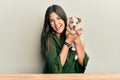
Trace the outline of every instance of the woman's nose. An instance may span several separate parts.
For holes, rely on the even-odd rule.
[[[56,19],[54,23],[56,24],[54,25],[58,25],[58,21]]]

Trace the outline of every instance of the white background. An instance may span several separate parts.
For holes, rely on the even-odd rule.
[[[47,7],[53,4],[57,4],[61,6],[65,11],[68,17],[69,16],[76,16],[81,18],[82,20],[81,26],[83,26],[84,31],[82,35],[82,39],[85,43],[86,45],[86,49],[85,49],[88,54],[90,58],[86,71],[86,73],[107,73],[120,72],[120,63],[119,65],[120,57],[120,21],[120,0],[0,0],[0,73],[41,73],[43,69],[44,62],[41,56],[40,49],[40,36],[44,21],[44,17]]]

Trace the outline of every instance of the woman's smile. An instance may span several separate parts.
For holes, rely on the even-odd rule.
[[[57,25],[56,27],[56,31],[57,29],[58,31],[62,29],[63,28],[59,25]]]

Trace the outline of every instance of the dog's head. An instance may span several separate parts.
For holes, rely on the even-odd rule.
[[[79,26],[78,25],[81,21],[81,19],[77,17],[73,16],[74,17],[69,17],[68,20],[68,26],[71,27],[69,28],[74,30],[79,29]]]

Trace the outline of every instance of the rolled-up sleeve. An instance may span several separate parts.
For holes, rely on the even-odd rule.
[[[86,67],[89,59],[89,57],[85,51],[85,58],[84,56],[83,66]]]
[[[89,58],[86,52],[85,53],[85,57],[84,58],[83,65],[80,65],[78,61],[76,63],[76,72],[79,73],[84,73],[88,62]]]

